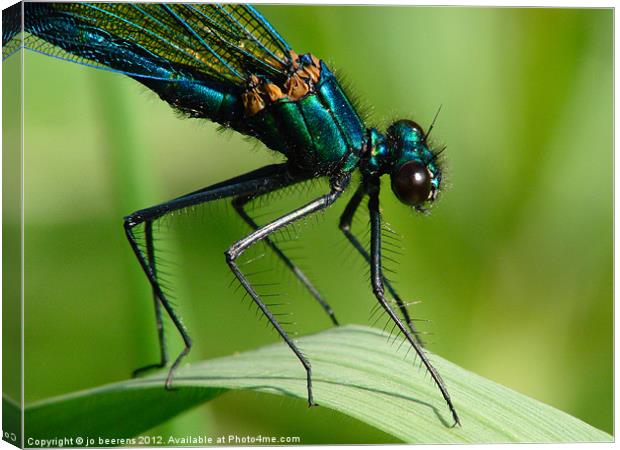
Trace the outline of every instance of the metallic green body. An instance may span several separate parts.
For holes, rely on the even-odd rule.
[[[313,92],[295,101],[286,98],[278,100],[255,115],[244,119],[240,131],[255,136],[272,149],[285,155],[295,165],[321,173],[327,173],[336,167],[350,172],[357,164],[364,144],[365,126],[356,112],[334,76],[325,64],[321,63],[321,77]]]

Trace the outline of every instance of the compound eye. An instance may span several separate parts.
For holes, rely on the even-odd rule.
[[[409,161],[401,166],[397,171],[391,175],[391,180],[392,190],[400,201],[408,205],[415,206],[421,205],[430,198],[432,187],[431,183],[432,179],[431,174],[425,165],[417,161]]]

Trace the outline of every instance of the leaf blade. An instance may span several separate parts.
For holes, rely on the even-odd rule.
[[[434,355],[429,355],[446,382],[462,421],[462,427],[452,428],[449,412],[434,384],[409,362],[403,359],[405,349],[398,350],[387,342],[387,334],[375,329],[358,326],[345,326],[298,339],[300,347],[312,361],[315,400],[323,407],[328,407],[363,421],[406,442],[417,443],[550,442],[611,442],[613,437],[565,413],[467,371]],[[26,435],[38,438],[57,436],[60,429],[68,433],[119,437],[139,434],[185,410],[216,397],[228,389],[246,389],[306,399],[305,371],[283,343],[251,351],[186,366],[175,377],[176,392],[163,390],[164,373],[141,379],[122,382],[50,399],[26,407]]]

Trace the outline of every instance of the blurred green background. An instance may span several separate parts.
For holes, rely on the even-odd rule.
[[[447,144],[447,187],[429,217],[417,215],[398,203],[384,182],[382,201],[384,217],[403,237],[404,253],[397,268],[397,287],[406,300],[424,300],[411,308],[414,316],[430,320],[420,326],[429,333],[430,350],[470,370],[561,409],[607,432],[613,432],[612,275],[612,10],[597,9],[556,9],[268,6],[259,8],[298,52],[309,51],[326,60],[370,113],[368,125],[384,128],[393,120],[404,116],[427,126],[440,105],[444,105],[433,134],[438,142]],[[123,215],[277,160],[273,154],[235,134],[221,134],[208,122],[178,118],[168,106],[134,80],[27,52],[25,59],[25,158],[26,402],[127,378],[133,369],[158,359],[150,291],[123,235]],[[231,287],[222,252],[248,230],[223,205],[172,219],[161,231],[174,266],[171,270],[178,308],[196,344],[188,361],[225,355],[278,340]],[[354,420],[323,408],[308,410],[305,402],[249,392],[229,393],[162,426],[157,432],[179,435],[196,433],[300,436],[304,444],[393,442],[393,438]],[[309,222],[295,243],[293,259],[302,263],[344,323],[367,323],[374,302],[363,261],[349,250],[335,224],[345,201],[335,206],[316,224]],[[273,275],[290,299],[298,333],[317,331],[330,325],[325,315],[278,265]],[[260,209],[273,214],[301,201],[297,197]],[[363,238],[367,221],[361,214],[355,225]],[[178,336],[170,329],[171,352],[179,350]]]

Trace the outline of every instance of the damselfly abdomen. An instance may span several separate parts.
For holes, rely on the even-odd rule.
[[[25,3],[15,7],[3,16],[3,56],[7,57],[21,46],[56,57],[125,74],[145,85],[176,109],[191,117],[207,119],[256,139],[285,156],[286,162],[267,166],[129,215],[125,219],[126,236],[152,288],[161,349],[161,361],[136,372],[168,365],[162,323],[163,310],[170,317],[184,340],[185,348],[171,365],[166,384],[170,389],[175,370],[191,347],[190,338],[161,286],[156,258],[153,223],[167,215],[188,207],[229,198],[236,212],[254,231],[229,247],[225,254],[227,265],[258,307],[299,359],[306,370],[308,403],[314,405],[311,366],[238,265],[238,257],[258,242],[265,242],[304,285],[337,324],[331,308],[308,278],[269,236],[301,219],[326,209],[336,202],[350,185],[352,174],[358,170],[362,178],[340,219],[340,228],[352,245],[368,261],[373,292],[378,302],[417,354],[439,389],[457,424],[458,416],[443,381],[426,356],[405,304],[382,273],[381,218],[379,207],[380,176],[389,175],[393,192],[401,202],[418,210],[435,200],[440,189],[442,173],[437,160],[438,152],[431,149],[428,140],[432,125],[426,132],[412,120],[401,120],[394,123],[383,133],[366,125],[324,61],[309,53],[298,55],[255,9],[247,5],[76,3]],[[319,177],[328,178],[329,192],[260,227],[245,208],[249,201],[299,183]],[[352,218],[367,196],[370,221],[370,252],[366,250],[350,230]],[[136,235],[138,227],[144,231],[144,245],[140,244]],[[396,307],[386,298],[386,288],[394,299]],[[23,12],[24,40],[20,36]]]

